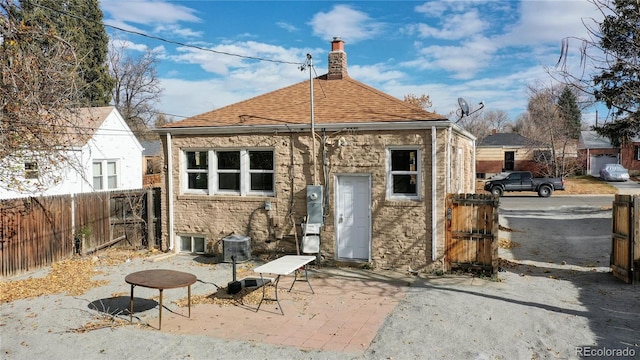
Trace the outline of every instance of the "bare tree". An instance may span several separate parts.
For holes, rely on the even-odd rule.
[[[549,152],[534,149],[534,156],[537,163],[543,166],[538,170],[549,176],[563,176],[574,170],[573,165],[569,160],[575,140],[573,136],[573,127],[567,124],[558,103],[565,86],[545,86],[539,84],[528,86],[529,100],[526,114],[518,119],[516,129],[522,130],[521,135],[533,140],[532,149],[548,148]]]
[[[155,119],[154,126],[155,128],[159,128],[172,122],[173,121],[169,118],[168,118],[166,114],[162,113],[158,113],[158,114]]]
[[[404,101],[419,107],[425,110],[430,110],[433,106],[433,104],[429,96],[424,94],[420,96],[419,97],[414,94],[410,93],[411,94],[404,95]]]
[[[59,182],[65,174],[60,173],[59,168],[81,169],[80,160],[72,149],[84,139],[89,130],[82,127],[75,108],[81,101],[79,64],[73,45],[53,31],[36,25],[26,25],[19,20],[20,8],[10,0],[0,0],[0,145],[0,187],[11,190],[33,192],[47,188]]]
[[[480,140],[481,140],[495,132],[511,132],[511,122],[506,112],[501,110],[489,110],[479,113],[473,113],[468,116],[462,117],[458,122],[458,124],[475,136]]]
[[[140,137],[145,137],[148,133],[149,127],[152,127],[157,113],[156,106],[162,93],[156,69],[158,62],[157,53],[147,48],[140,56],[135,57],[128,55],[132,50],[128,48],[128,43],[124,41],[116,41],[111,43],[109,55],[109,61],[111,76],[117,81],[113,91],[113,97],[115,105],[118,109],[133,132]]]

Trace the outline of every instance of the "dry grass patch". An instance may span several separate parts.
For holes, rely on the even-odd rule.
[[[70,296],[80,295],[96,287],[105,285],[109,282],[105,280],[99,281],[90,280],[95,276],[103,273],[96,270],[97,266],[122,264],[127,259],[150,256],[150,252],[139,252],[123,250],[108,250],[98,255],[74,258],[54,263],[51,267],[51,272],[44,277],[38,278],[30,278],[20,280],[0,282],[0,303],[12,302],[16,300],[60,293],[65,293]]]
[[[565,191],[562,193],[569,194],[617,194],[618,192],[617,188],[597,178],[590,176],[583,176],[581,177],[569,178],[565,180]]]
[[[503,249],[510,249],[515,248],[520,246],[520,243],[513,241],[509,239],[503,238],[499,238],[498,242],[498,246]]]

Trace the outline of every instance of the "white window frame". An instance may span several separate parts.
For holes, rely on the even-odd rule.
[[[272,148],[232,148],[228,149],[182,149],[181,182],[182,193],[187,194],[222,195],[253,196],[274,196],[276,183],[275,174],[276,161],[275,156],[275,150]],[[249,153],[253,151],[264,151],[271,152],[273,157],[273,170],[251,170]],[[218,170],[218,152],[240,152],[240,169],[236,170],[232,169]],[[271,173],[273,177],[273,189],[269,191],[259,190],[251,190],[251,175],[257,173]],[[187,170],[187,152],[207,152],[208,161],[208,165],[207,169]],[[219,173],[240,173],[240,190],[235,190],[219,189]],[[188,173],[201,172],[207,173],[207,189],[192,189],[188,188]]]
[[[106,190],[104,191],[113,190],[120,188],[120,162],[116,159],[94,159],[92,162],[91,172],[92,174],[92,180],[91,184],[94,190],[99,191]],[[94,164],[100,164],[102,172],[100,175],[101,181],[101,187],[96,189],[94,182],[96,176],[94,173]],[[109,174],[108,169],[108,164],[115,164],[115,174]],[[109,187],[109,178],[113,178],[111,177],[115,177],[115,187]]]
[[[178,234],[179,243],[178,250],[180,253],[203,254],[206,252],[206,248],[207,240],[206,236],[202,235]],[[202,251],[195,251],[196,247],[196,241],[202,239]],[[183,242],[188,240],[189,244],[189,250],[183,250]]]
[[[248,159],[248,156],[244,155],[242,151],[238,149],[221,149],[213,152],[214,157],[211,165],[213,168],[213,175],[215,194],[241,195],[247,192],[242,188],[246,186],[246,181],[244,181],[243,173],[245,172],[245,168],[244,163],[249,161],[243,161],[244,156]],[[239,152],[240,162],[239,169],[218,169],[218,152]],[[240,174],[240,190],[219,189],[219,174]]]
[[[388,147],[386,151],[386,194],[388,200],[421,200],[421,195],[422,181],[421,170],[422,156],[420,148],[417,146],[394,146],[392,147]],[[416,169],[412,171],[392,171],[392,152],[398,150],[409,150],[416,151]],[[414,194],[393,193],[393,175],[416,175],[416,193]]]
[[[640,145],[635,145],[634,148],[635,152],[634,156],[635,160],[636,160],[640,161]]]
[[[38,162],[34,161],[25,161],[24,164],[24,179],[29,180],[35,180],[39,179],[40,175],[39,165]],[[33,164],[33,167],[29,166]]]
[[[246,188],[245,190],[246,194],[264,196],[273,196],[275,193],[275,169],[276,167],[275,150],[270,148],[267,149],[254,148],[245,150],[244,155],[241,152],[241,163],[244,167],[241,174],[246,174],[246,181],[243,182]],[[250,169],[250,158],[249,154],[252,152],[271,152],[273,168],[271,170],[257,169]],[[251,190],[251,176],[254,174],[272,174],[272,190]],[[243,163],[243,157],[245,161]]]
[[[211,169],[212,157],[213,155],[211,150],[195,148],[196,149],[186,149],[182,151],[181,172],[182,176],[181,177],[182,189],[183,193],[194,194],[208,194],[211,188],[212,182],[212,175],[210,169]],[[187,153],[191,152],[207,152],[207,157],[208,165],[207,169],[188,169]],[[202,173],[207,174],[207,189],[193,189],[188,187],[189,181],[189,173]]]

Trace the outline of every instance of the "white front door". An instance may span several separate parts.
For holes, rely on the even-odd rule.
[[[337,259],[370,260],[371,250],[371,184],[369,175],[337,175],[336,180],[336,214],[335,212]]]

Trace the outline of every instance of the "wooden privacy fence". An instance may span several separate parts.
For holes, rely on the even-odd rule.
[[[449,194],[447,197],[446,208],[445,271],[456,269],[475,269],[497,274],[498,268],[499,198],[486,194]]]
[[[160,223],[159,189],[86,193],[81,194],[5,200],[0,201],[0,269],[3,277],[34,270],[71,257],[76,253],[87,254],[118,243],[133,247],[154,247],[158,245],[160,232],[158,230]]]
[[[640,281],[640,196],[622,195],[616,195],[613,203],[612,216],[612,245],[610,261],[610,265],[613,275],[625,282],[630,284]]]
[[[66,259],[73,254],[74,246],[72,239],[72,214],[70,210],[73,200],[68,196],[53,196],[51,197],[16,199],[0,201],[0,266],[3,276],[34,270],[60,260]]]

